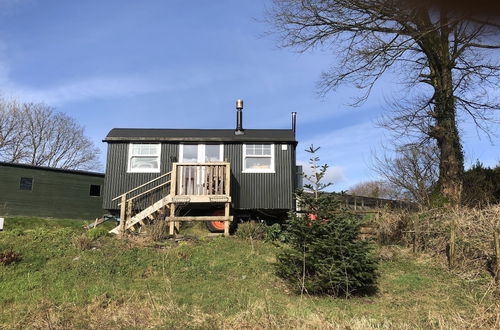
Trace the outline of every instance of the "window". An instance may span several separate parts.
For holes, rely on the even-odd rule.
[[[274,173],[274,144],[243,144],[243,173]]]
[[[129,147],[128,172],[149,173],[160,173],[160,166],[161,144],[130,144]]]
[[[99,185],[90,184],[90,187],[89,196],[98,197],[102,196],[101,195],[101,186]]]
[[[180,144],[179,157],[180,162],[188,163],[189,162],[196,163],[200,163],[219,162],[223,161],[223,144]]]
[[[20,190],[25,190],[32,191],[33,185],[33,178],[20,177]]]

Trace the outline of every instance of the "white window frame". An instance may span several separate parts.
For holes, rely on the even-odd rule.
[[[161,144],[159,143],[129,143],[128,148],[128,156],[127,169],[127,173],[160,173],[161,169]],[[140,156],[149,157],[157,157],[158,159],[158,168],[156,169],[132,169],[131,166],[131,160],[133,156],[140,157]],[[132,152],[132,146],[134,145],[154,145],[156,148],[156,153],[153,155],[133,155]]]
[[[248,144],[243,144],[243,150],[242,169],[243,167],[242,173],[275,173],[275,144],[265,143],[250,143]],[[251,157],[260,158],[265,157],[269,157],[271,160],[270,168],[268,169],[247,169],[246,166],[246,158],[253,158]],[[246,155],[247,145],[270,145],[271,147],[271,155]]]
[[[206,144],[186,143],[184,144],[180,144],[179,149],[179,162],[184,163],[183,154],[184,145],[197,145],[198,147],[197,152],[197,163],[205,163],[206,149]],[[219,154],[220,156],[218,162],[222,162],[224,158],[224,145],[222,144],[213,144],[215,145],[219,145]]]

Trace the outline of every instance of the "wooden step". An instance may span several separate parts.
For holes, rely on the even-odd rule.
[[[128,230],[136,224],[142,221],[146,218],[167,205],[169,203],[171,203],[171,195],[167,195],[167,196],[161,199],[137,214],[127,221],[125,225],[125,230]],[[108,233],[119,234],[120,232],[120,226],[117,226]]]

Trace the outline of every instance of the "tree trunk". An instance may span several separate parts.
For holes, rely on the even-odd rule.
[[[452,64],[449,55],[448,31],[444,27],[440,32],[439,41],[434,40],[439,46],[439,50],[432,59],[430,65],[433,78],[432,81],[435,92],[434,97],[434,103],[435,107],[433,116],[435,120],[435,126],[431,127],[430,135],[436,139],[440,153],[439,178],[439,184],[440,192],[450,205],[459,205],[461,201],[463,165],[463,154],[456,121],[456,108],[453,89]]]

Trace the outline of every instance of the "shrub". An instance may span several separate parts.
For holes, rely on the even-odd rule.
[[[266,235],[265,240],[269,242],[274,241],[279,241],[283,242],[285,239],[283,230],[282,226],[278,223],[273,223],[275,224],[266,227]]]
[[[266,233],[267,229],[265,224],[252,222],[245,222],[240,224],[239,223],[236,233],[237,237],[244,239],[262,240],[266,238]]]
[[[7,265],[17,262],[21,260],[21,255],[11,250],[10,250],[0,253],[0,264]]]
[[[277,257],[278,261],[276,271],[277,275],[289,282],[295,292],[306,292],[310,294],[326,294],[336,296],[348,296],[354,294],[367,294],[376,292],[377,270],[377,261],[373,254],[373,249],[369,242],[359,239],[361,222],[356,216],[346,213],[334,214],[330,213],[328,218],[320,217],[313,221],[304,216],[300,216],[296,214],[291,214],[287,225],[287,239],[288,247],[281,251]]]
[[[169,237],[169,223],[165,220],[161,219],[157,219],[152,223],[147,225],[146,230],[146,231],[149,235],[154,241],[160,241],[165,239]]]
[[[80,250],[88,250],[92,248],[92,240],[84,234],[82,235],[81,235],[73,237],[72,242],[74,247]]]
[[[97,240],[98,238],[107,236],[108,234],[108,230],[104,228],[95,228],[88,230],[85,235],[87,236],[86,237],[93,241]]]
[[[373,249],[368,241],[360,240],[360,229],[362,222],[358,217],[343,210],[340,202],[334,194],[321,192],[329,185],[320,183],[327,169],[327,164],[319,167],[315,163],[320,159],[313,156],[310,161],[313,174],[305,177],[313,184],[304,186],[313,193],[299,192],[297,196],[302,209],[308,212],[308,216],[290,213],[286,229],[286,241],[287,245],[277,256],[276,274],[286,280],[296,292],[314,294],[324,294],[347,297],[353,294],[365,294],[375,292],[378,275],[377,270],[377,260],[373,253]],[[308,151],[313,154],[318,150],[312,146]]]

